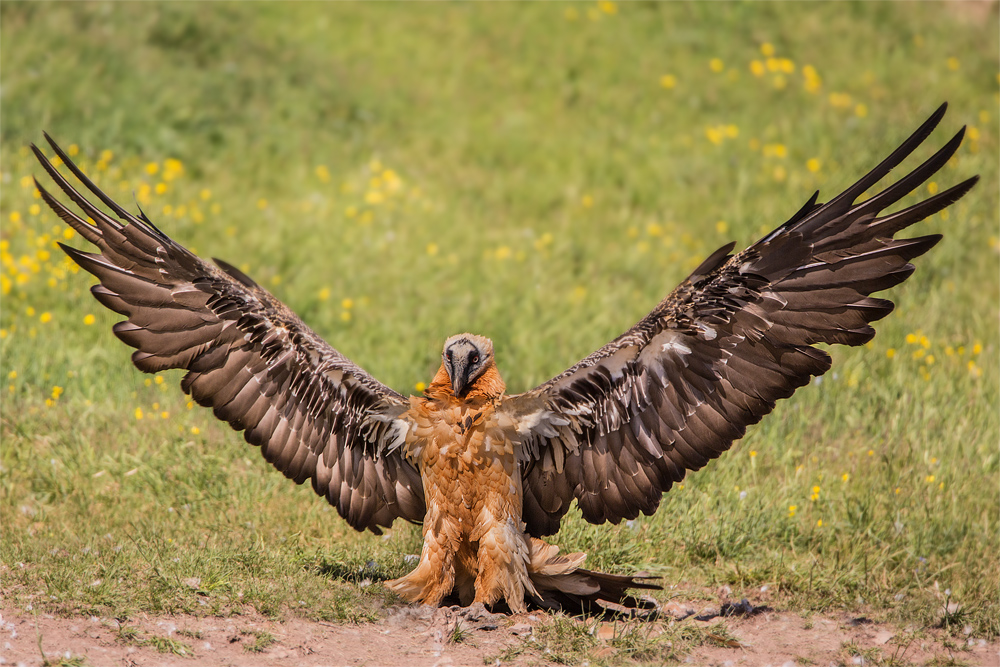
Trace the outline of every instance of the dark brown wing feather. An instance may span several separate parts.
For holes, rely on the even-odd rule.
[[[188,370],[181,385],[201,405],[213,408],[215,415],[243,433],[247,441],[260,447],[265,458],[297,484],[309,479],[315,491],[326,498],[354,528],[378,532],[399,517],[418,523],[424,517],[424,497],[419,473],[402,455],[398,445],[409,426],[396,418],[406,408],[405,400],[320,339],[287,307],[237,269],[217,260],[221,269],[211,266],[166,236],[143,215],[133,216],[94,185],[46,134],[53,149],[82,184],[127,224],[119,222],[90,202],[57,171],[36,146],[32,146],[38,160],[61,189],[95,224],[76,215],[35,182],[45,202],[68,224],[101,252],[89,253],[65,246],[61,247],[75,262],[101,280],[91,291],[100,303],[129,318],[113,326],[114,334],[136,350],[131,359],[145,373],[177,368]]]
[[[908,262],[931,248],[941,236],[894,240],[895,233],[955,202],[977,182],[975,177],[903,210],[877,218],[878,213],[911,192],[945,164],[961,143],[964,129],[931,158],[875,196],[856,204],[856,199],[886,175],[927,138],[946,111],[943,105],[905,142],[875,169],[830,202],[817,205],[815,195],[792,219],[744,251],[730,257],[732,243],[716,252],[647,316],[618,338],[555,378],[526,393],[511,397],[503,404],[523,453],[524,517],[531,535],[553,534],[574,498],[588,521],[599,523],[653,513],[669,486],[721,454],[774,407],[775,403],[829,369],[832,359],[814,343],[862,345],[875,335],[870,323],[891,313],[893,302],[868,296],[904,281],[915,268]]]

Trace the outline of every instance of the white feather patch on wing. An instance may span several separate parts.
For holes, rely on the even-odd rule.
[[[653,340],[659,345],[662,352],[674,352],[678,354],[687,355],[691,353],[691,348],[686,345],[681,339],[681,335],[676,332],[668,331],[655,337]]]

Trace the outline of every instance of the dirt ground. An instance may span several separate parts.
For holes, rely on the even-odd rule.
[[[382,622],[362,625],[341,625],[295,619],[279,623],[254,615],[225,618],[207,618],[187,616],[143,617],[129,620],[130,644],[123,641],[119,623],[113,619],[93,617],[60,618],[44,614],[32,615],[10,610],[3,611],[0,626],[0,665],[43,665],[42,651],[51,664],[82,658],[81,664],[94,667],[155,665],[322,666],[351,666],[404,665],[417,667],[498,664],[496,658],[507,648],[533,643],[530,635],[549,620],[545,613],[503,616],[453,608],[436,609],[407,607],[392,610]],[[1000,644],[976,640],[946,642],[943,636],[930,631],[904,648],[897,645],[895,629],[846,616],[812,616],[807,619],[791,612],[766,612],[726,620],[731,646],[701,647],[686,659],[689,664],[726,666],[858,665],[873,664],[872,653],[850,656],[842,646],[851,641],[862,651],[879,649],[883,662],[894,656],[903,664],[943,664],[1000,666]],[[502,664],[521,665],[550,663],[543,654],[531,649]],[[164,638],[184,643],[193,655],[177,655],[166,652]],[[613,662],[614,648],[598,646],[593,657]],[[597,637],[612,638],[616,626],[609,624],[597,627]],[[251,648],[268,634],[276,641],[256,653]],[[459,642],[451,641],[456,620],[467,633]],[[683,623],[710,624],[719,618],[700,621],[691,616]],[[159,638],[160,650],[152,643]]]

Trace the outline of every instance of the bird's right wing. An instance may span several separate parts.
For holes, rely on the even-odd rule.
[[[511,438],[519,442],[523,453],[524,519],[532,536],[552,534],[575,499],[588,522],[618,521],[654,512],[664,491],[723,452],[774,407],[774,403],[828,370],[832,360],[816,343],[862,345],[875,335],[870,323],[891,313],[893,302],[869,296],[904,281],[915,268],[908,262],[933,247],[940,235],[898,240],[894,234],[955,202],[977,182],[975,177],[900,211],[880,216],[880,212],[900,200],[945,165],[962,141],[962,131],[925,162],[881,192],[861,202],[855,202],[926,139],[945,113],[943,105],[901,146],[863,178],[826,204],[817,204],[815,196],[786,223],[740,253],[730,256],[734,243],[715,252],[651,312],[628,331],[555,378],[526,393],[509,397],[502,405]]]
[[[101,251],[92,254],[59,244],[75,262],[101,280],[91,290],[99,302],[127,318],[112,329],[123,342],[137,349],[131,359],[145,373],[177,368],[187,370],[181,388],[260,448],[265,458],[297,484],[309,479],[317,494],[324,496],[355,529],[380,532],[398,517],[420,523],[425,513],[421,476],[398,447],[410,425],[398,417],[409,405],[402,396],[382,384],[322,340],[281,302],[237,269],[216,259],[219,268],[208,264],[158,230],[142,213],[136,218],[99,189],[46,134],[51,147],[79,181],[126,224],[120,223],[88,200],[32,145],[36,157],[57,185],[94,223],[79,217],[35,182],[44,201],[72,228]]]

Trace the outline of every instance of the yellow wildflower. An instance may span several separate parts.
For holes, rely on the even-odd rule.
[[[674,88],[677,84],[677,80],[675,76],[671,74],[666,74],[660,77],[660,85],[664,88],[669,90]]]
[[[150,175],[154,175],[158,173],[159,169],[159,165],[155,162],[151,162],[145,165],[145,171]]]
[[[200,434],[200,429],[196,426],[192,426],[190,429],[191,434],[196,435]]]
[[[709,63],[709,67],[713,72],[718,73],[724,71],[724,64],[722,60],[718,58],[712,58]]]
[[[168,179],[183,174],[184,168],[180,160],[173,158],[167,158],[164,163],[164,177]]]
[[[819,171],[821,167],[822,163],[818,158],[810,158],[806,164],[808,170],[814,173]]]
[[[94,324],[97,318],[92,314],[87,314],[83,319],[84,325],[89,326]]]
[[[770,43],[766,42],[761,44],[760,49],[762,55],[766,57],[770,57],[774,55],[775,51],[774,46]]]
[[[427,387],[426,383],[422,382],[417,382],[415,385],[415,390],[420,393],[424,392],[425,391]]]
[[[136,420],[142,420],[143,418],[143,412],[141,407],[137,407],[134,412],[134,416]]]
[[[750,70],[753,75],[758,77],[762,77],[766,73],[766,69],[764,65],[761,61],[757,60],[753,60],[750,64]]]
[[[354,304],[353,299],[349,298],[344,298],[341,303],[342,308],[346,310],[353,308]]]
[[[46,311],[41,314],[39,318],[40,322],[44,324],[49,322],[52,320],[52,316],[50,312]]]

